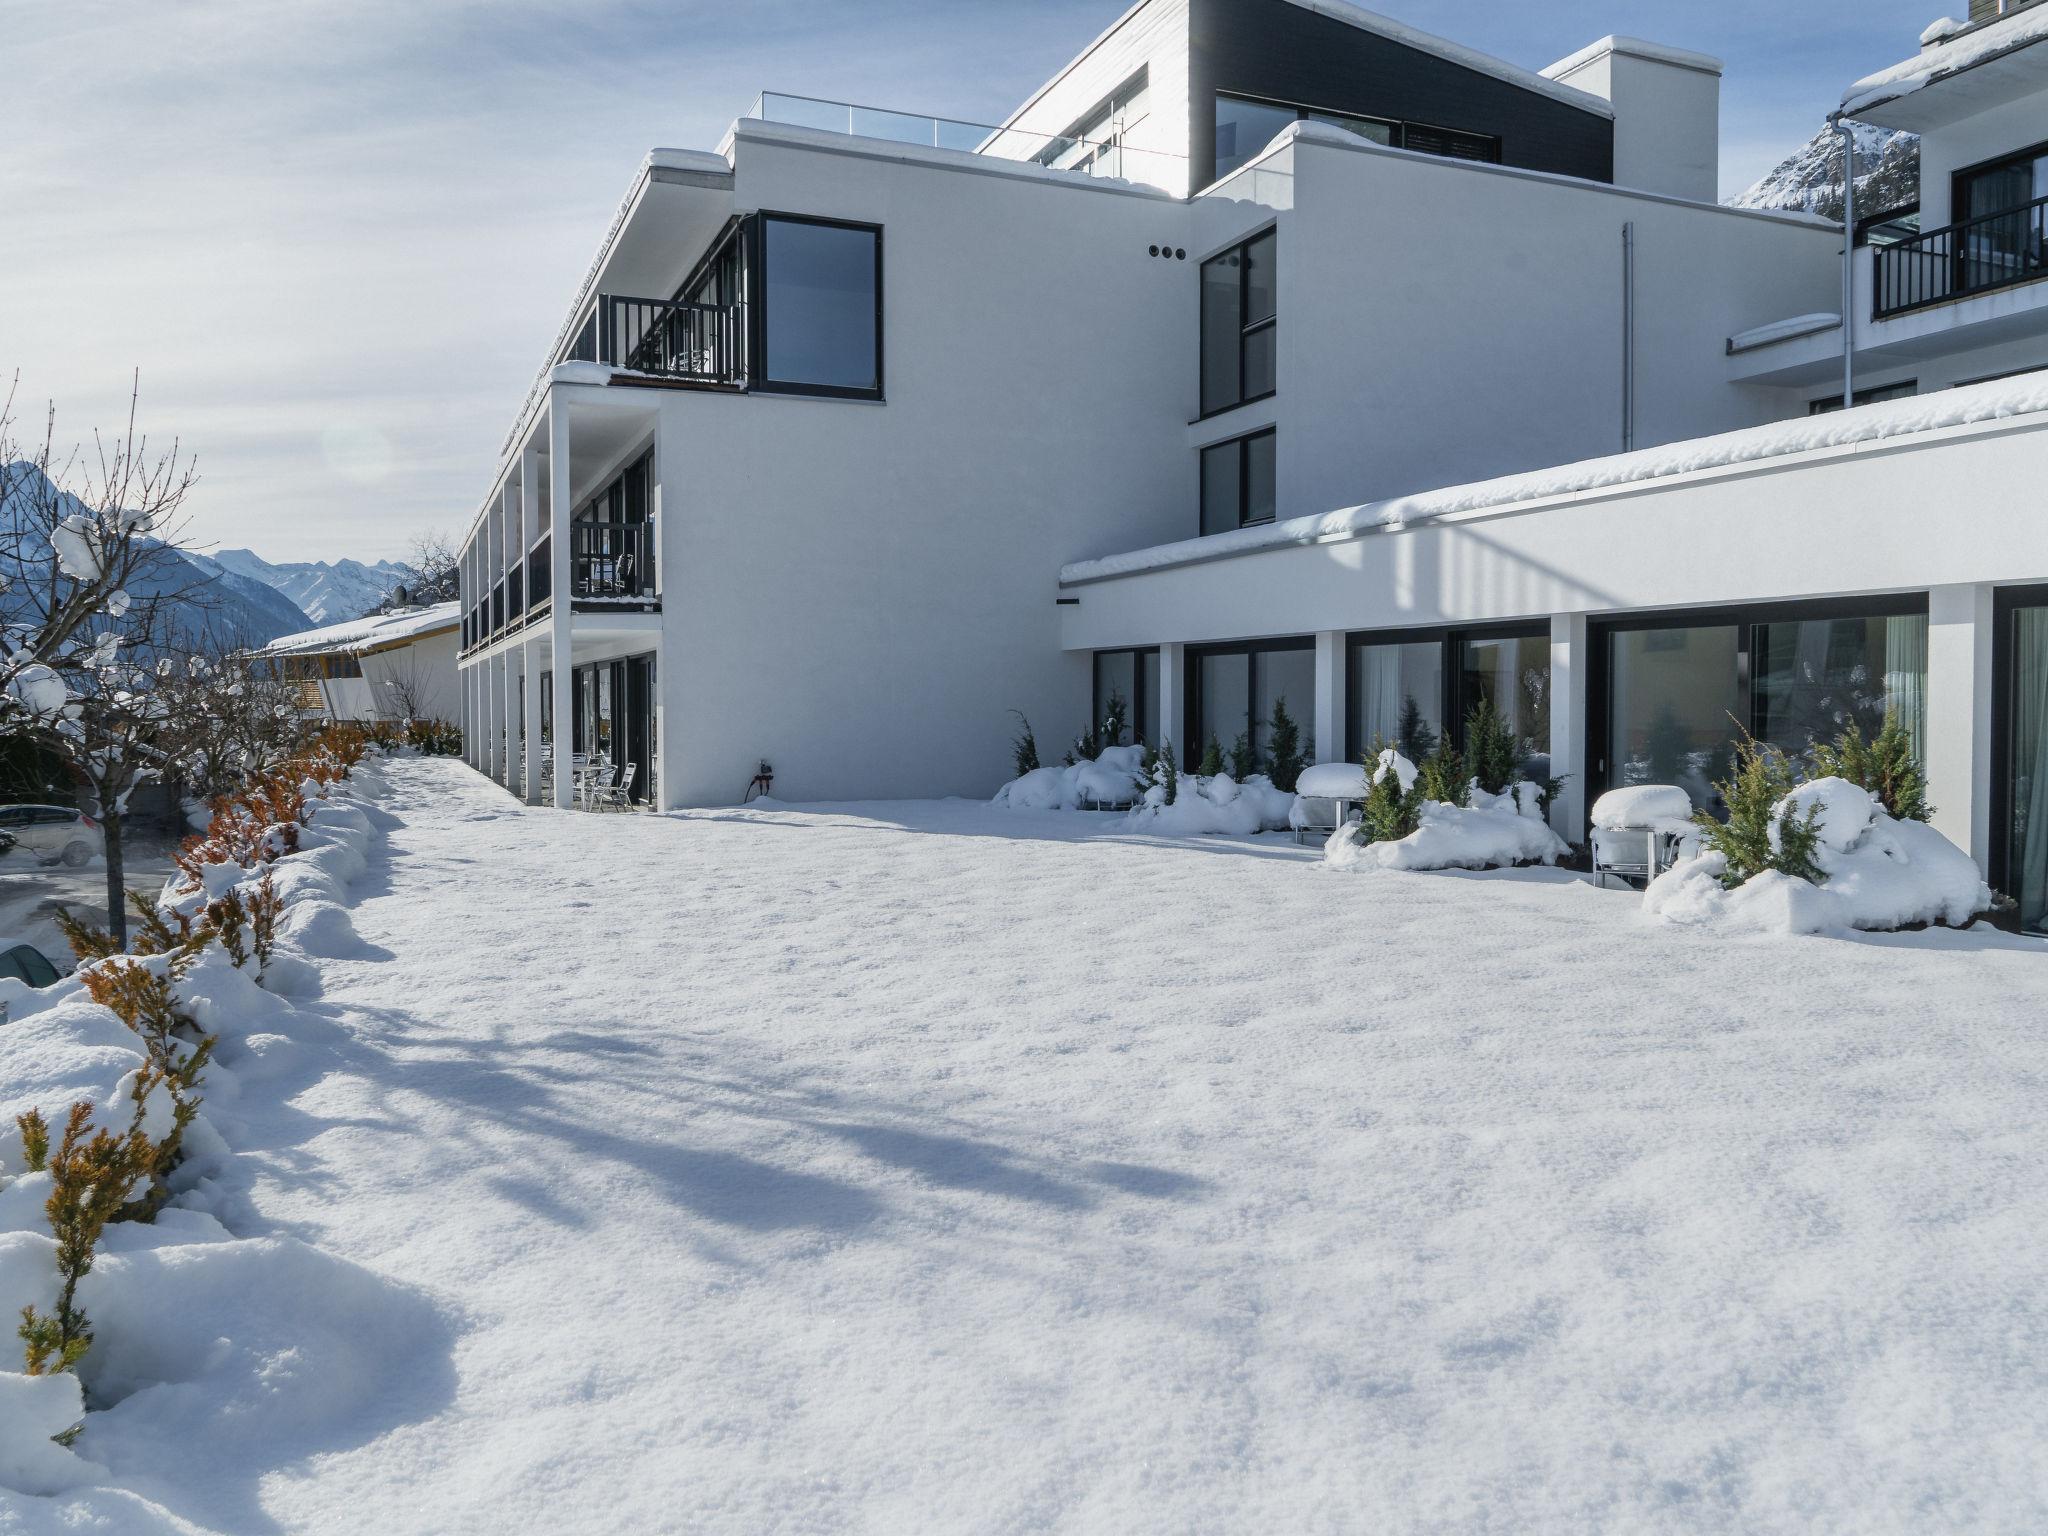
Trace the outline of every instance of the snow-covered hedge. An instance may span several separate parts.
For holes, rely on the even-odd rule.
[[[96,1127],[123,1134],[134,1123],[156,1144],[170,1132],[170,1107],[160,1080],[139,1107],[129,1092],[156,1061],[191,1060],[200,1036],[214,1039],[196,1103],[151,1199],[103,1230],[91,1266],[76,1283],[76,1306],[92,1336],[74,1370],[24,1374],[21,1355],[0,1364],[0,1525],[27,1512],[9,1496],[55,1495],[108,1482],[110,1466],[128,1478],[169,1471],[201,1438],[246,1439],[255,1423],[297,1430],[344,1418],[378,1375],[426,1344],[429,1315],[388,1283],[286,1236],[236,1234],[251,1176],[234,1155],[238,1102],[293,1069],[302,1039],[328,1027],[290,1000],[318,985],[312,957],[354,941],[339,901],[363,869],[373,827],[359,800],[380,785],[376,768],[365,763],[350,784],[309,780],[303,825],[240,826],[248,805],[216,802],[210,836],[195,838],[138,942],[175,941],[153,955],[88,958],[78,974],[43,990],[0,979],[8,1021],[0,1030],[0,1318],[53,1314],[62,1287],[50,1203],[62,1159],[30,1144],[31,1111],[55,1130],[75,1105],[88,1104]],[[168,980],[182,1033],[151,1035],[102,1003],[128,974]],[[203,855],[228,847],[275,851],[240,865]],[[276,920],[257,938],[245,916],[274,901]],[[231,934],[216,926],[225,905],[245,914]],[[283,791],[249,804],[281,803]]]
[[[1813,857],[1826,879],[1818,884],[1769,869],[1731,889],[1724,883],[1729,863],[1723,854],[1712,851],[1678,865],[1652,882],[1644,898],[1645,912],[1663,921],[1740,930],[1803,934],[1854,929],[1878,931],[1933,924],[1964,926],[1991,906],[1993,896],[1970,856],[1928,824],[1890,817],[1864,788],[1832,776],[1800,785],[1775,805],[1773,836],[1788,818],[1814,817],[1819,840]]]
[[[994,803],[1018,810],[1070,810],[1130,807],[1142,794],[1148,781],[1143,745],[1105,748],[1095,760],[1083,759],[1070,766],[1043,767],[1029,771],[1001,788],[994,797]]]

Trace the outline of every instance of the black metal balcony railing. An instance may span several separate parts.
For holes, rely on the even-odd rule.
[[[548,601],[551,594],[551,539],[544,534],[527,557],[529,607],[536,608]]]
[[[2048,277],[2048,197],[1923,234],[1874,250],[1874,318],[1883,319],[1908,311]]]
[[[581,522],[572,524],[571,559],[572,597],[576,599],[648,601],[655,595],[652,525],[644,523],[607,523]]]
[[[523,564],[516,564],[507,572],[507,609],[508,621],[517,621],[525,613]]]
[[[600,294],[569,353],[571,360],[593,361],[642,373],[707,382],[736,383],[745,378],[745,319],[742,306],[716,306]]]

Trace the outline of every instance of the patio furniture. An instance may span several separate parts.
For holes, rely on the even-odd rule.
[[[625,811],[631,808],[631,788],[638,766],[629,762],[622,765],[616,776],[609,776],[593,790],[593,809]]]
[[[1296,802],[1288,820],[1297,843],[1327,839],[1351,819],[1353,810],[1361,805],[1369,790],[1364,767],[1358,763],[1338,763],[1316,764],[1302,771],[1296,783]]]
[[[1699,852],[1699,830],[1692,820],[1692,799],[1682,787],[1667,785],[1640,785],[1607,792],[1595,803],[1590,817],[1592,861],[1596,884],[1604,887],[1611,878],[1633,886],[1645,887],[1660,874]]]

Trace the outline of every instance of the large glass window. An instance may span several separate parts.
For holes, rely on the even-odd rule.
[[[1159,651],[1155,648],[1131,650],[1101,651],[1094,654],[1093,716],[1090,729],[1102,730],[1117,702],[1122,703],[1124,727],[1118,745],[1159,743]]]
[[[1349,671],[1349,728],[1353,738],[1352,757],[1360,757],[1378,743],[1390,743],[1416,763],[1434,752],[1443,727],[1444,673],[1444,641],[1434,639],[1425,641],[1357,644],[1351,648]]]
[[[1712,786],[1728,776],[1735,745],[1744,733],[1795,758],[1855,725],[1867,738],[1881,729],[1887,712],[1896,712],[1918,747],[1925,730],[1927,624],[1924,611],[1817,617],[1793,613],[1786,616],[1738,614],[1717,622],[1617,626],[1607,632],[1605,784],[1675,784],[1685,788],[1699,809],[1724,810]]]
[[[1205,536],[1273,520],[1276,515],[1276,432],[1271,429],[1218,444],[1201,451],[1201,532]]]
[[[2002,883],[2018,903],[2021,925],[2032,931],[2048,930],[2048,606],[2019,606],[2005,615],[2003,640],[2008,653],[2005,699],[2007,745],[2003,797],[2006,808],[2006,843]]]
[[[1468,639],[1462,647],[1461,705],[1466,714],[1482,700],[1488,701],[1516,736],[1525,772],[1536,777],[1548,772],[1550,748],[1550,647],[1548,634]]]
[[[1755,705],[1754,735],[1792,755],[1804,753],[1817,742],[1830,741],[1853,723],[1867,739],[1881,730],[1888,711],[1896,711],[1919,747],[1924,725],[1927,623],[1924,615],[1908,614],[1885,617],[1811,620],[1757,625],[1752,638]]]
[[[1610,636],[1608,780],[1614,785],[1673,784],[1684,787],[1697,808],[1718,807],[1712,784],[1726,777],[1737,729],[1746,712],[1739,661],[1740,629],[1732,625],[1627,630]]]
[[[1270,231],[1204,262],[1201,269],[1201,413],[1206,416],[1274,393],[1276,385],[1276,238]]]
[[[1501,141],[1496,136],[1349,113],[1344,113],[1219,93],[1216,98],[1214,177],[1220,178],[1230,175],[1264,150],[1280,132],[1297,120],[1332,124],[1377,144],[1447,157],[1497,164],[1501,158]]]
[[[1254,755],[1255,771],[1265,771],[1270,742],[1270,723],[1274,705],[1284,698],[1288,712],[1299,727],[1301,752],[1312,756],[1315,733],[1315,665],[1312,639],[1299,638],[1189,651],[1191,709],[1188,724],[1184,767],[1197,767],[1212,739],[1227,761],[1234,744],[1242,737]]]
[[[768,387],[815,393],[874,397],[881,393],[881,250],[879,229],[768,215],[761,222],[763,280],[763,383]]]

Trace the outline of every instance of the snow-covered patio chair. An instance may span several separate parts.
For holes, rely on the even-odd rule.
[[[1296,783],[1296,800],[1288,820],[1297,842],[1326,841],[1364,800],[1369,788],[1362,764],[1338,762],[1312,765],[1301,772]]]
[[[1610,878],[1646,885],[1657,875],[1699,852],[1698,827],[1692,822],[1693,804],[1685,789],[1671,785],[1639,785],[1608,791],[1597,800],[1590,815],[1592,862],[1597,885],[1604,886]]]

